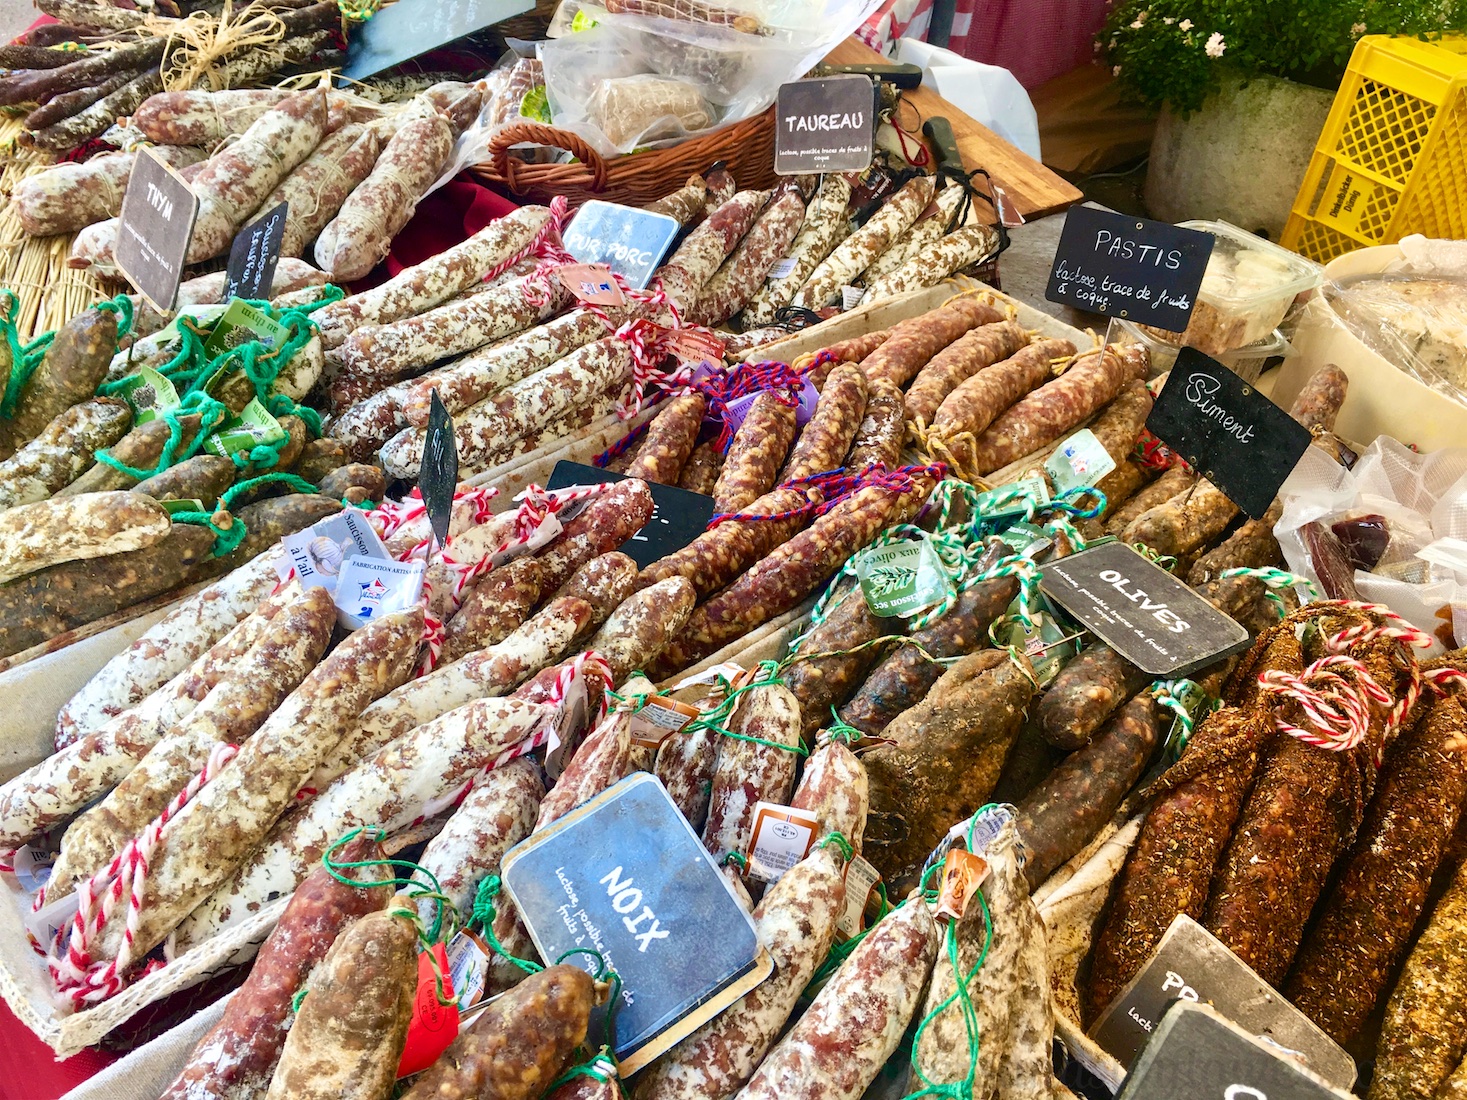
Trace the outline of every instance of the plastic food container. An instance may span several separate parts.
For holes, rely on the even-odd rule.
[[[1276,329],[1297,296],[1319,287],[1324,273],[1319,265],[1224,221],[1198,220],[1178,223],[1181,227],[1213,234],[1216,240],[1188,327],[1182,334],[1147,327],[1147,332],[1158,340],[1177,346],[1192,346],[1212,356],[1264,341]]]
[[[1214,358],[1247,382],[1256,382],[1268,361],[1276,357],[1285,358],[1296,353],[1281,331],[1275,329],[1259,342],[1231,350],[1213,354]],[[1119,318],[1113,318],[1109,324],[1106,340],[1108,344],[1141,344],[1146,347],[1150,361],[1149,377],[1154,378],[1171,369],[1180,349],[1177,345],[1156,339],[1153,330]]]

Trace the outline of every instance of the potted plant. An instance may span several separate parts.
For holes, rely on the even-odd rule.
[[[1115,0],[1096,46],[1127,93],[1161,110],[1146,182],[1146,200],[1154,216],[1173,221],[1202,217],[1221,218],[1278,239],[1354,45],[1366,33],[1430,35],[1467,29],[1467,0]]]

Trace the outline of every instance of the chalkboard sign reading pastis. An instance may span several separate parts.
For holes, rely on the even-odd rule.
[[[1255,1038],[1208,1005],[1180,1001],[1168,1010],[1123,1086],[1116,1100],[1351,1100],[1350,1094],[1331,1087],[1259,1038]]]
[[[354,26],[348,40],[347,60],[342,70],[341,86],[365,79],[511,17],[532,10],[535,6],[534,0],[399,0],[383,7],[367,21]]]
[[[1152,676],[1182,676],[1247,647],[1249,640],[1246,629],[1202,599],[1194,590],[1123,543],[1110,542],[1044,565],[1041,580],[1042,591],[1130,662]]]
[[[160,312],[170,313],[174,307],[200,202],[184,179],[145,148],[140,148],[123,198],[115,254],[117,266],[142,295]]]
[[[1147,420],[1147,428],[1212,482],[1254,519],[1262,516],[1309,445],[1312,437],[1305,427],[1230,370],[1196,349],[1183,347]]]
[[[289,202],[281,202],[266,214],[247,225],[237,234],[232,245],[226,272],[226,281],[223,301],[227,302],[236,297],[248,299],[267,299],[279,259],[279,249],[286,226]]]
[[[649,483],[655,509],[647,524],[620,547],[620,551],[629,555],[643,568],[687,545],[704,532],[713,512],[713,498],[673,486]],[[626,476],[599,468],[563,460],[556,464],[547,482],[548,489],[624,480]]]
[[[1356,1067],[1351,1057],[1306,1016],[1272,988],[1230,950],[1189,916],[1178,914],[1150,959],[1103,1013],[1089,1032],[1099,1045],[1125,1065],[1132,1064],[1157,1027],[1168,1007],[1177,999],[1210,1004],[1246,1031],[1299,1054],[1314,1073],[1340,1088],[1348,1089],[1356,1082]]]
[[[1215,240],[1211,234],[1150,220],[1125,216],[1087,206],[1079,206],[1068,211],[1046,291],[1047,300],[1180,333],[1187,327]]]
[[[625,1077],[769,977],[773,965],[730,885],[657,778],[641,772],[623,780],[511,850],[503,860],[503,880],[542,958],[553,961],[578,948],[596,951],[621,978],[623,986],[612,1045]],[[605,1009],[593,1015],[589,1034],[600,1044],[605,1028]],[[595,972],[593,957],[574,953],[564,961]]]
[[[644,289],[681,227],[677,220],[669,215],[638,209],[600,200],[587,200],[564,230],[563,238],[567,251],[580,263],[603,263],[622,276],[633,289]]]
[[[775,171],[780,174],[820,173],[834,171],[863,171],[871,162],[874,150],[875,122],[873,84],[867,76],[850,74],[782,83],[777,93],[776,114]]]

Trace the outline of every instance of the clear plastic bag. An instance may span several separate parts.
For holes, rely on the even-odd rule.
[[[1333,285],[1327,294],[1339,318],[1359,340],[1393,365],[1435,389],[1467,404],[1467,277],[1435,274],[1423,276],[1404,272],[1364,276]]]
[[[1354,569],[1353,580],[1362,600],[1385,604],[1416,626],[1438,638],[1439,648],[1467,642],[1467,448],[1450,448],[1423,455],[1388,437],[1381,437],[1362,453],[1352,470],[1340,466],[1318,448],[1310,447],[1280,491],[1285,508],[1274,530],[1290,570],[1320,585],[1319,564],[1313,560],[1303,528],[1315,520],[1327,526],[1367,516],[1383,516],[1390,539],[1373,570]]]

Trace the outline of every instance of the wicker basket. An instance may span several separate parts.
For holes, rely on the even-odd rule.
[[[723,161],[740,188],[770,188],[778,181],[773,169],[775,127],[773,106],[759,115],[667,148],[652,149],[605,159],[573,133],[529,121],[505,126],[489,144],[490,160],[470,169],[478,179],[530,202],[545,203],[559,194],[575,205],[593,197],[633,206],[644,206],[680,187],[690,175],[707,170],[713,163]],[[510,146],[526,142],[564,149],[578,158],[576,162],[556,164],[531,164],[510,156]]]

